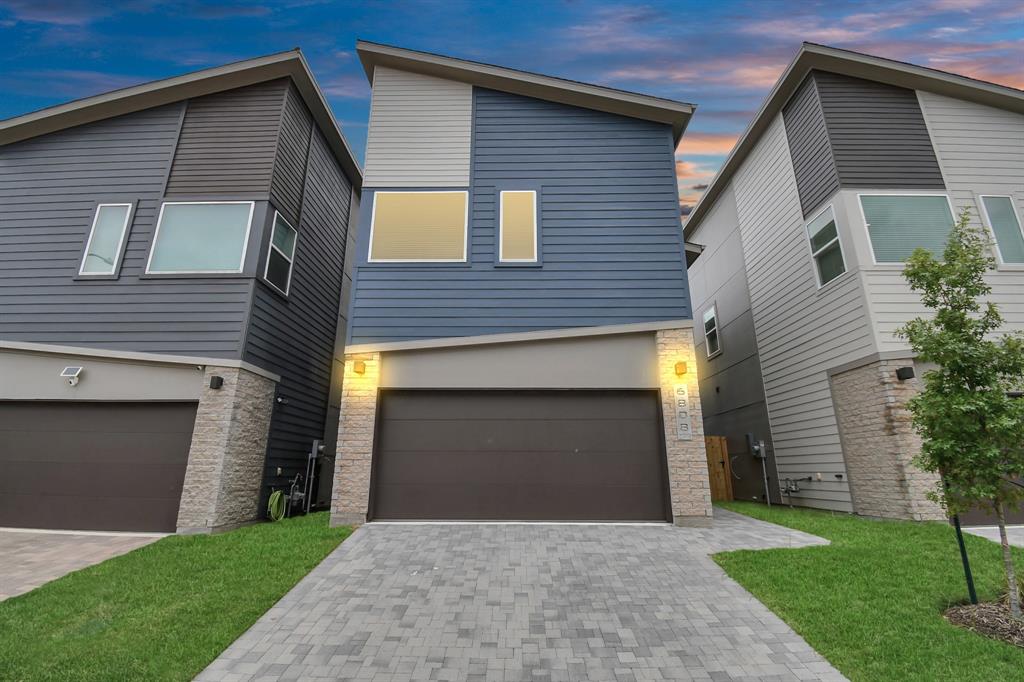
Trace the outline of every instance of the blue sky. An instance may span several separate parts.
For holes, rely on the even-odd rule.
[[[353,49],[357,37],[633,90],[696,103],[699,109],[679,150],[676,167],[684,202],[692,202],[710,179],[772,85],[803,40],[849,48],[1024,88],[1024,14],[1020,0],[890,0],[885,2],[746,0],[712,2],[688,0],[637,2],[566,0],[543,2],[466,2],[459,0],[329,2],[302,0],[275,2],[164,2],[157,0],[91,2],[76,0],[0,0],[0,119],[124,86],[301,46],[357,156],[363,157],[370,90]]]

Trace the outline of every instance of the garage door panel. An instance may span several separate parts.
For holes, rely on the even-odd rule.
[[[82,530],[127,530],[174,531],[196,410],[194,403],[0,402],[0,525],[4,526]]]
[[[377,447],[374,457],[373,517],[383,519],[655,520],[667,520],[665,467],[657,395],[651,391],[391,391],[383,392]]]

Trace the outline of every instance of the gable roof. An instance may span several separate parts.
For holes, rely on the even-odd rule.
[[[914,90],[923,90],[1014,112],[1024,114],[1024,91],[956,74],[843,49],[805,42],[793,60],[776,83],[758,112],[736,144],[685,223],[684,234],[689,239],[718,197],[776,115],[788,101],[811,70],[825,71],[878,82]]]
[[[467,83],[487,88],[585,108],[668,124],[672,126],[674,142],[678,143],[696,107],[693,104],[550,76],[446,56],[360,40],[357,44],[357,52],[371,85],[375,68],[381,66]]]
[[[335,119],[301,51],[297,49],[237,62],[125,88],[61,104],[0,121],[0,146],[80,125],[188,99],[230,90],[284,77],[291,78],[340,165],[357,190],[361,187],[362,179],[361,169]]]

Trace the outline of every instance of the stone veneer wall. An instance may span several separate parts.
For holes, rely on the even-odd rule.
[[[920,451],[921,441],[913,427],[907,401],[921,389],[917,378],[901,381],[894,376],[898,367],[914,365],[912,360],[879,360],[831,376],[832,396],[838,420],[844,455],[853,495],[855,512],[867,516],[915,520],[938,520],[946,518],[942,508],[924,496],[937,484],[938,478],[913,466],[911,460]]]
[[[346,354],[338,430],[331,510],[331,526],[363,524],[367,519],[370,489],[381,359],[379,353]],[[357,374],[354,370],[354,364],[359,361],[365,363],[364,374]]]
[[[712,505],[699,390],[693,331],[689,328],[657,331],[656,336],[658,367],[668,468],[671,506],[674,522],[678,525],[709,525],[712,517]],[[677,437],[675,386],[684,382],[688,390],[691,440],[682,440]],[[687,374],[678,377],[675,372],[676,362],[687,362]]]
[[[208,366],[205,370],[204,386],[198,407],[177,521],[178,533],[206,533],[233,528],[259,519],[258,500],[263,476],[270,422],[273,409],[276,382],[246,369]],[[224,383],[220,389],[210,389],[210,378],[215,375],[223,377]]]

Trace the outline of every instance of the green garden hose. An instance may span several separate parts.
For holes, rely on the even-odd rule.
[[[285,512],[286,496],[280,491],[274,491],[269,498],[267,509],[268,517],[273,521],[278,521],[284,518]]]

